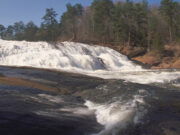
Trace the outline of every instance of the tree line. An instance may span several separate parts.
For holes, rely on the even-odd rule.
[[[140,2],[134,2],[130,0],[115,2],[111,0],[94,0],[89,7],[84,7],[80,4],[73,5],[69,4],[66,5],[67,9],[62,15],[58,21],[57,17],[57,13],[53,8],[47,9],[45,14],[42,18],[42,22],[40,26],[37,26],[31,21],[26,24],[25,25],[22,21],[14,23],[14,24],[7,27],[0,25],[0,35],[2,39],[11,40],[43,41],[62,41],[67,40],[71,41],[86,42],[109,44],[125,46],[137,46],[146,48],[148,50],[156,49],[160,50],[163,49],[163,45],[166,44],[176,42],[180,43],[180,3],[173,0],[161,0],[160,5],[149,5],[147,0],[143,0]]]

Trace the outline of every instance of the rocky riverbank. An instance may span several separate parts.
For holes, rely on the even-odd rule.
[[[127,47],[129,46],[124,47],[109,45],[104,45],[102,46],[107,46],[114,49],[119,52],[127,56],[132,60],[139,62],[141,64],[143,64],[152,69],[165,69],[174,68],[179,69],[180,67],[180,45],[178,44],[173,44],[169,45],[165,45],[164,50],[160,51],[153,51],[147,52],[146,49],[145,49],[141,47]]]

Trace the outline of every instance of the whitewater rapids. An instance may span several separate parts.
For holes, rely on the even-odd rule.
[[[163,71],[155,72],[151,70],[146,70],[130,61],[127,57],[121,54],[114,50],[107,47],[97,46],[91,46],[86,44],[70,42],[64,42],[56,44],[52,44],[45,42],[37,42],[15,41],[10,41],[0,40],[0,65],[9,66],[21,66],[32,67],[53,69],[70,72],[78,73],[93,76],[100,77],[106,79],[123,79],[127,81],[139,83],[143,84],[154,83],[158,83],[169,82],[176,79],[180,78],[180,72],[178,71],[171,72]]]

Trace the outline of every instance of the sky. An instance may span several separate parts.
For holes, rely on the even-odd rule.
[[[25,23],[30,22],[28,21],[32,21],[39,26],[42,21],[42,17],[45,13],[45,9],[48,8],[54,8],[58,15],[57,19],[60,20],[60,15],[61,17],[62,13],[66,11],[66,4],[69,3],[73,4],[80,3],[84,6],[87,6],[91,4],[93,0],[0,0],[0,24],[2,24],[5,26],[11,25],[18,21],[22,21]],[[158,3],[161,1],[159,0],[149,0],[149,3]],[[180,0],[176,0],[179,1],[180,1]]]

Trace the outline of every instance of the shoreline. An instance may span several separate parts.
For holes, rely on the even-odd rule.
[[[129,59],[137,64],[142,66],[148,69],[180,69],[180,46],[179,44],[173,45],[165,45],[165,49],[160,52],[156,50],[152,50],[148,52],[147,52],[145,48],[141,47],[123,46],[119,45],[105,44],[97,44],[97,45],[105,47],[108,47],[128,57],[128,59]],[[88,44],[91,45],[91,43]]]

